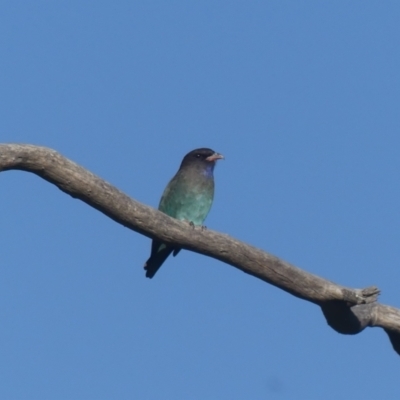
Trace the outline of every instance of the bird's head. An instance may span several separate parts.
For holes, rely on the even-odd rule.
[[[211,167],[213,169],[217,160],[224,159],[224,156],[208,148],[199,148],[192,151],[185,155],[182,161],[181,168],[188,165],[197,165],[201,164],[207,169]]]

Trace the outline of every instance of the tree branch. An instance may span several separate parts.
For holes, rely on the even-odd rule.
[[[355,289],[344,287],[304,271],[274,256],[226,235],[210,230],[193,229],[186,224],[132,199],[105,181],[49,148],[22,144],[0,144],[0,171],[13,170],[21,170],[31,172],[52,183],[64,192],[87,203],[115,221],[132,230],[149,237],[220,260],[291,294],[320,306],[329,325],[338,332],[344,334],[357,334],[367,327],[381,327],[386,331],[395,351],[400,355],[400,309],[376,303],[380,291],[374,286],[364,289]]]

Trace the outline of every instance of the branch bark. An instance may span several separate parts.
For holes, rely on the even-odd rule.
[[[354,289],[339,285],[302,270],[274,256],[227,235],[210,230],[195,229],[129,197],[110,184],[49,148],[23,144],[0,144],[0,171],[19,170],[33,173],[55,185],[64,192],[90,205],[118,223],[149,238],[155,238],[191,251],[215,258],[279,288],[297,297],[320,306],[329,325],[338,332],[344,334],[358,334],[367,327],[381,327],[387,333],[395,351],[400,355],[400,309],[377,303],[379,290],[373,286],[363,289]]]

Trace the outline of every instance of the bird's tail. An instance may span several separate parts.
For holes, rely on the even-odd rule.
[[[161,266],[174,249],[173,247],[165,247],[151,255],[149,259],[147,261],[144,266],[144,268],[146,271],[146,277],[151,278],[153,278],[156,273]]]

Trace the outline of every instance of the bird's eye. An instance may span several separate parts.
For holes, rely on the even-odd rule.
[[[202,157],[201,156],[198,152],[195,156],[198,158]]]

